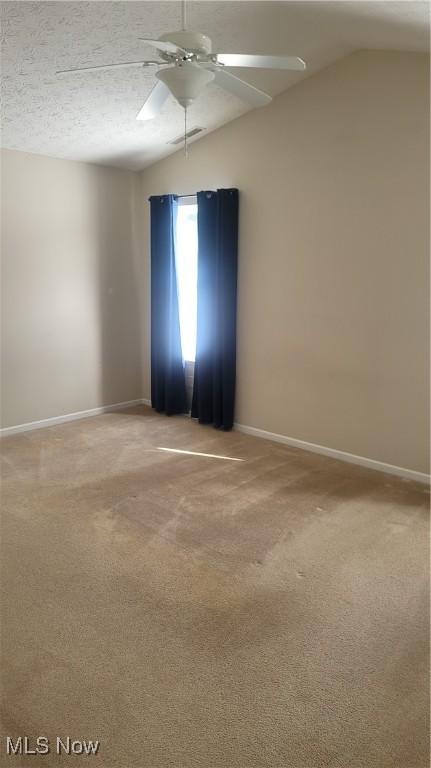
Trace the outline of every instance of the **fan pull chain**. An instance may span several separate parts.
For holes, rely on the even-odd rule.
[[[187,160],[188,156],[188,152],[187,135],[187,107],[184,107],[184,151],[185,157]]]

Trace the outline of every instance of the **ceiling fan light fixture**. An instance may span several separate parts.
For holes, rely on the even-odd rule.
[[[190,106],[195,98],[199,95],[206,85],[214,79],[214,73],[208,69],[202,67],[192,62],[184,61],[175,66],[164,69],[156,73],[156,77],[166,85],[174,97],[182,107],[186,108]]]

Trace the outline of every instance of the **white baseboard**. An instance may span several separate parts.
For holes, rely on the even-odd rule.
[[[237,431],[257,437],[281,443],[293,447],[320,454],[346,462],[366,467],[375,470],[399,476],[407,479],[429,484],[431,475],[400,467],[335,449],[311,443],[297,439],[241,424],[235,423],[234,427]]]
[[[427,484],[430,484],[430,475],[367,458],[324,446],[319,445],[249,426],[235,423],[234,428],[240,432],[319,454],[350,463],[355,464],[379,471]],[[151,406],[151,400],[144,398],[112,404],[91,409],[0,429],[0,437],[16,434],[57,425],[106,413],[113,412],[126,408],[141,405]]]
[[[99,407],[87,410],[54,417],[0,429],[0,436],[2,437],[57,425],[72,421],[116,411],[141,404],[152,405],[150,400],[140,398],[135,400],[127,401]]]

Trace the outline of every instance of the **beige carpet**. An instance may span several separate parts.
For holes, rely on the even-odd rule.
[[[428,496],[424,486],[236,433],[219,433],[182,417],[168,419],[141,408],[11,437],[2,441],[3,457],[3,734],[50,737],[53,751],[47,756],[6,757],[3,739],[2,758],[4,766],[78,766],[115,768],[424,768],[429,765],[427,732]],[[55,737],[101,740],[97,757],[56,756]],[[161,447],[216,455],[203,456],[161,451]]]

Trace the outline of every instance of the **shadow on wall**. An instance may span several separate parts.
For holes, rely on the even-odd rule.
[[[131,172],[101,167],[95,178],[95,217],[97,230],[95,234],[97,246],[96,284],[98,288],[97,301],[99,316],[96,321],[100,340],[99,377],[99,399],[101,404],[108,405],[142,398],[142,321],[139,294],[142,276],[140,240],[137,219],[135,215],[136,193],[136,177]]]

